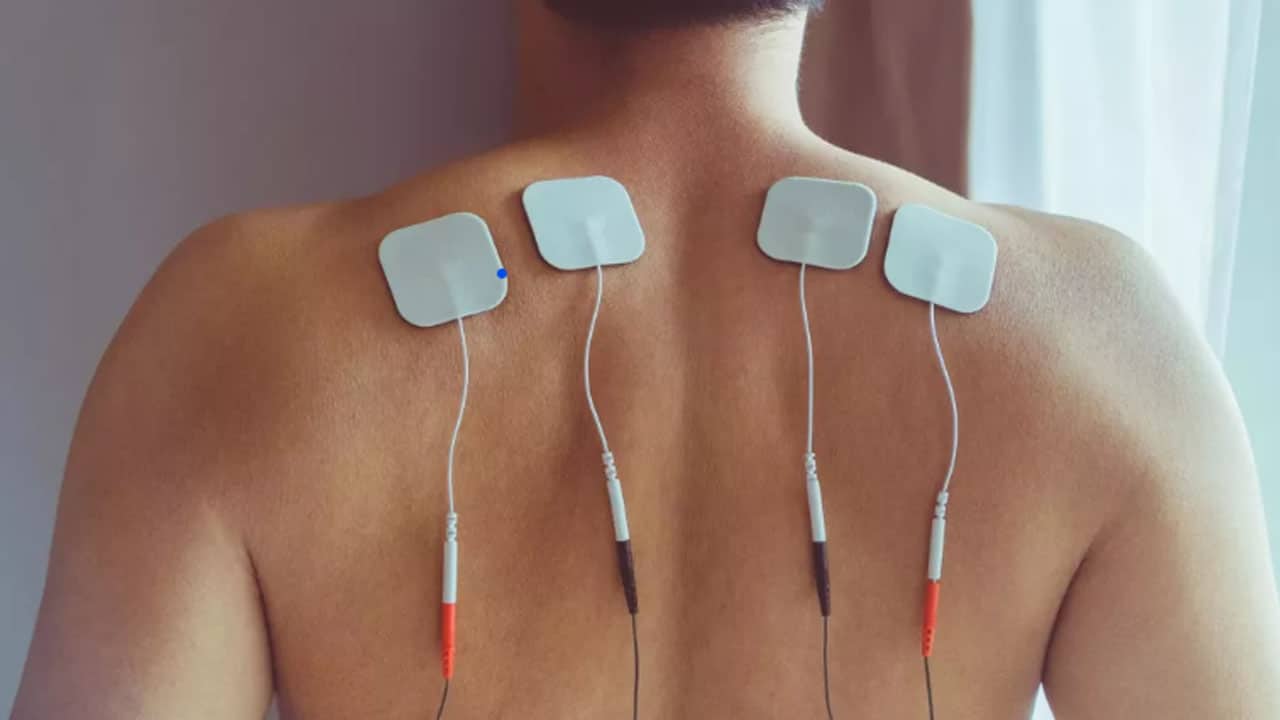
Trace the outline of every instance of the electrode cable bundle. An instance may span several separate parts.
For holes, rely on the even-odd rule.
[[[379,248],[379,256],[398,311],[410,324],[426,328],[456,322],[461,347],[462,383],[457,415],[449,441],[440,635],[443,688],[436,718],[442,720],[448,704],[457,654],[458,516],[455,503],[455,460],[470,390],[470,356],[464,318],[494,309],[506,299],[508,280],[487,225],[475,214],[457,213],[389,233]],[[937,307],[964,314],[976,313],[989,302],[994,281],[997,250],[994,238],[982,227],[917,204],[905,204],[895,212],[884,264],[885,277],[896,291],[928,303],[930,336],[951,412],[951,444],[946,472],[936,497],[930,531],[921,639],[928,718],[936,717],[931,661],[935,647],[949,499],[959,451],[959,416],[956,392],[938,332]],[[799,264],[799,296],[806,355],[806,430],[803,463],[810,522],[814,579],[822,620],[823,697],[828,720],[835,718],[831,693],[830,631],[831,595],[825,516],[815,448],[815,358],[806,284],[810,264],[834,271],[851,269],[866,258],[878,206],[874,191],[857,183],[809,178],[786,178],[770,188],[758,235],[759,248],[772,259]],[[595,299],[583,349],[583,384],[589,411],[598,435],[615,540],[619,577],[631,622],[633,666],[632,719],[639,720],[640,659],[636,570],[622,485],[592,388],[591,355],[603,303],[605,266],[634,263],[644,252],[645,238],[625,187],[609,177],[540,181],[527,187],[522,199],[541,255],[549,264],[564,271],[595,269]]]

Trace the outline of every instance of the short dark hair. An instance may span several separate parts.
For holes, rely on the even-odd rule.
[[[616,29],[654,29],[742,21],[775,19],[802,10],[819,10],[825,0],[544,0],[549,8],[568,19],[588,24]]]

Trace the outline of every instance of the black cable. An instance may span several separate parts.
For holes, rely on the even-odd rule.
[[[929,658],[925,656],[924,662],[927,696],[929,715],[930,720],[935,720],[935,715],[933,693],[930,669]]]
[[[449,694],[450,683],[448,679],[446,679],[442,696],[436,720],[440,720],[443,717]]]
[[[638,720],[639,714],[638,710],[639,704],[640,668],[640,661],[638,637],[637,615],[632,613],[633,646],[634,666],[633,689],[633,720]]]
[[[824,690],[827,713],[829,720],[834,720],[834,716],[831,699],[830,678],[829,649],[829,616],[823,616],[823,658]]]

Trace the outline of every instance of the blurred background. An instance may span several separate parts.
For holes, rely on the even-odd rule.
[[[508,0],[319,0],[261,3],[248,0],[5,0],[0,7],[0,474],[0,711],[12,704],[39,602],[61,474],[76,412],[98,358],[136,294],[167,252],[193,228],[231,211],[371,192],[422,169],[500,142],[511,133],[513,66]],[[830,9],[813,23],[803,86],[805,113],[816,130],[851,149],[898,164],[978,199],[1086,217],[1115,227],[1152,249],[1185,307],[1223,361],[1249,426],[1271,521],[1272,547],[1280,548],[1280,201],[1280,0],[828,0]]]

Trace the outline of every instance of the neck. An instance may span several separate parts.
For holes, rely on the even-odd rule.
[[[651,135],[668,131],[686,136],[712,133],[722,137],[728,132],[807,132],[799,108],[797,83],[806,17],[801,13],[763,25],[746,23],[638,33],[617,33],[582,27],[561,19],[537,3],[522,3],[518,49],[519,79],[516,102],[516,131],[522,138],[590,126],[631,127]]]

